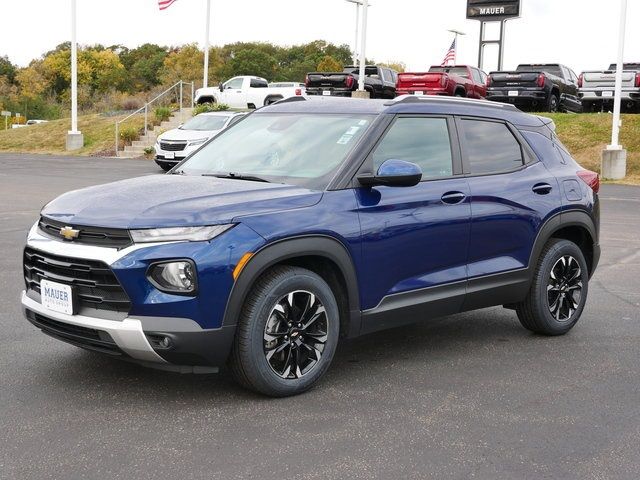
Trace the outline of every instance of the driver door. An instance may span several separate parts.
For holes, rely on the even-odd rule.
[[[243,83],[244,79],[241,77],[234,77],[223,84],[223,90],[220,95],[220,102],[228,105],[233,108],[246,108],[246,103],[243,91]]]
[[[359,277],[363,316],[362,330],[366,332],[459,312],[465,296],[467,275],[466,269],[471,217],[469,188],[467,180],[460,175],[462,168],[455,126],[452,118],[444,116],[397,116],[362,167],[359,173],[374,173],[385,160],[396,159],[413,162],[422,168],[423,180],[414,187],[381,186],[356,188],[357,209],[362,231],[362,271]]]

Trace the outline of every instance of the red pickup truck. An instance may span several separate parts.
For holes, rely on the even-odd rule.
[[[409,94],[455,96],[473,98],[486,98],[486,84],[487,74],[478,68],[467,66],[432,66],[427,73],[399,73],[396,88],[397,95]]]

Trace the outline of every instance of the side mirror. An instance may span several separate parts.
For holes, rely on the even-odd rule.
[[[393,159],[388,159],[381,164],[376,174],[362,174],[357,177],[358,181],[365,186],[374,186],[378,185],[391,186],[408,187],[417,185],[422,180],[422,172],[420,167],[413,163],[401,160]]]
[[[219,91],[222,92],[224,91],[224,86],[221,82],[219,85]]]

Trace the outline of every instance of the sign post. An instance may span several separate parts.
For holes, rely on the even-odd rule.
[[[8,128],[8,119],[11,115],[11,112],[9,111],[1,111],[0,114],[0,116],[4,116],[5,118],[5,130],[9,129]]]
[[[508,19],[519,18],[521,11],[521,0],[467,0],[467,19],[478,20],[481,22],[478,60],[478,67],[483,70],[484,60],[484,46],[492,44],[497,44],[499,49],[498,58],[498,69],[503,69],[505,27],[505,23]],[[490,40],[486,39],[486,30],[487,24],[492,22],[500,22],[500,35],[498,40]]]

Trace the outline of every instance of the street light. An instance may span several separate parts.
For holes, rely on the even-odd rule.
[[[619,143],[619,137],[621,121],[620,117],[621,107],[622,80],[625,37],[627,6],[627,0],[621,0],[620,11],[618,54],[615,81],[614,106],[612,132],[612,141],[602,153],[602,158],[601,173],[604,178],[617,179],[623,179],[626,175],[626,152]]]

